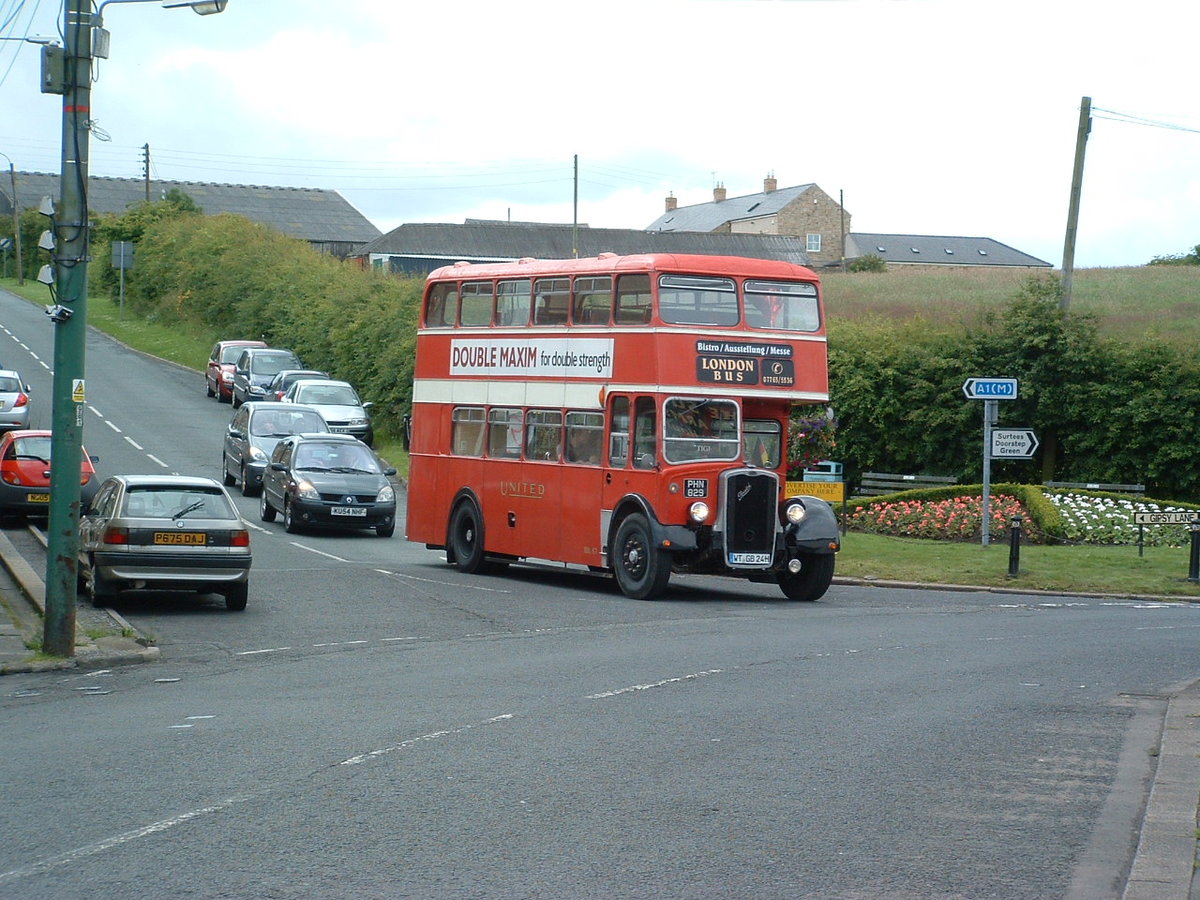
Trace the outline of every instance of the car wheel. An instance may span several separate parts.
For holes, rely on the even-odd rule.
[[[94,557],[89,557],[84,578],[86,592],[93,606],[99,608],[109,606],[120,593],[117,589],[97,572]]]
[[[248,599],[248,584],[243,582],[232,586],[225,591],[225,601],[227,610],[232,611],[242,611],[246,608]]]
[[[240,473],[241,491],[242,495],[247,497],[254,496],[260,489],[250,484],[244,464],[240,468]]]
[[[643,515],[635,513],[623,520],[617,531],[612,555],[614,575],[622,592],[634,599],[655,599],[665,591],[671,572],[670,554],[654,545],[648,520]]]
[[[270,505],[264,488],[260,494],[259,509],[260,519],[264,522],[273,522],[276,518],[276,510]]]
[[[231,395],[231,404],[234,409],[240,408],[241,403],[238,399],[235,390]]]
[[[781,590],[788,599],[801,602],[809,602],[816,601],[825,594],[832,581],[836,557],[832,554],[805,554],[800,557],[802,566],[801,570],[794,574],[788,572],[780,573],[778,579]]]
[[[292,500],[285,494],[284,501],[283,518],[285,530],[289,533],[295,534],[300,531],[300,527],[295,515]]]
[[[394,533],[395,529],[395,519],[390,519],[386,524],[382,523],[375,526],[376,535],[383,538],[391,537]]]
[[[222,476],[223,484],[227,487],[235,485],[235,478],[229,473],[228,466],[228,461],[223,453],[222,462]]]
[[[449,548],[453,555],[455,563],[460,570],[468,574],[480,573],[486,570],[484,553],[482,516],[473,500],[463,500],[454,508],[449,525]]]
[[[206,377],[205,383],[206,391],[206,397],[212,397],[217,394],[212,385]]]

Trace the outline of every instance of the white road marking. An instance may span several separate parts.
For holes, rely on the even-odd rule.
[[[356,765],[387,754],[414,746],[420,743],[443,737],[459,734],[478,727],[493,724],[514,718],[514,714],[505,714],[487,719],[482,722],[431,733],[403,741],[398,744],[349,758],[340,762],[339,765]]]
[[[126,434],[125,440],[137,450],[144,450],[143,446],[139,444]]]
[[[169,468],[168,464],[159,459],[152,454],[146,453],[147,457],[164,468]]]
[[[288,542],[298,548],[319,555],[323,556],[336,561],[346,562],[350,562],[350,560],[309,547],[301,543],[295,542]]]
[[[164,820],[36,862],[24,867],[0,873],[0,883],[14,879],[43,874],[58,868],[75,864],[86,857],[98,854],[143,837],[162,832],[196,818],[222,811],[239,803],[247,802],[251,797],[234,797],[214,805],[201,808]]]
[[[512,593],[512,590],[491,588],[473,585],[456,583],[423,578],[385,569],[374,570],[382,574],[389,575],[414,581],[451,587],[459,589],[466,589],[486,592],[507,594]]]
[[[281,647],[257,650],[243,651],[236,654],[240,656],[245,655],[251,655],[289,651],[293,649],[293,648],[289,646],[287,647]]]
[[[725,669],[713,669],[667,679],[658,682],[646,684],[640,684],[587,696],[586,699],[603,699],[627,693],[647,690],[696,679],[725,672]]]

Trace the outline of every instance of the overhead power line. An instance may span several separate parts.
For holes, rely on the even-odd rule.
[[[1130,124],[1194,133],[1200,133],[1200,129],[1185,126],[1173,123],[1163,122],[1105,109],[1094,107],[1092,109],[1093,117],[1103,119]],[[1106,113],[1109,115],[1097,115],[1100,113]]]

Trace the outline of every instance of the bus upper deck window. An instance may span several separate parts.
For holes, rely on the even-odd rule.
[[[608,276],[577,278],[574,287],[574,305],[572,313],[572,322],[576,325],[590,325],[601,326],[609,324],[612,306],[612,279]]]
[[[745,319],[748,326],[755,328],[800,332],[814,332],[820,329],[820,311],[816,284],[804,282],[772,282],[748,280],[744,284],[745,300]]]
[[[425,327],[430,328],[454,327],[457,315],[458,297],[455,283],[441,283],[433,285],[429,292],[427,302],[425,314]]]
[[[490,325],[493,317],[493,287],[491,281],[463,283],[462,288],[460,327],[477,327]]]
[[[523,326],[528,324],[530,313],[531,283],[529,279],[499,281],[496,290],[496,326]]]
[[[721,277],[682,275],[662,275],[659,279],[658,310],[660,318],[668,324],[693,325],[733,326],[739,321],[736,287],[733,279]]]
[[[614,316],[614,325],[649,325],[651,318],[652,301],[649,275],[623,275],[618,278]]]
[[[570,280],[565,278],[558,279],[538,279],[534,287],[534,325],[566,326],[570,305]]]

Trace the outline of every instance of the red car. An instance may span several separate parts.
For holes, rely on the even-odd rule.
[[[217,398],[219,402],[231,402],[234,365],[242,350],[248,348],[264,348],[268,346],[263,340],[227,340],[217,342],[212,349],[206,368],[206,396]]]
[[[12,430],[0,437],[0,514],[47,515],[49,511],[52,433],[48,430]],[[98,461],[97,457],[89,456],[84,448],[81,461],[81,496],[85,510],[96,492],[98,484],[93,463]]]

